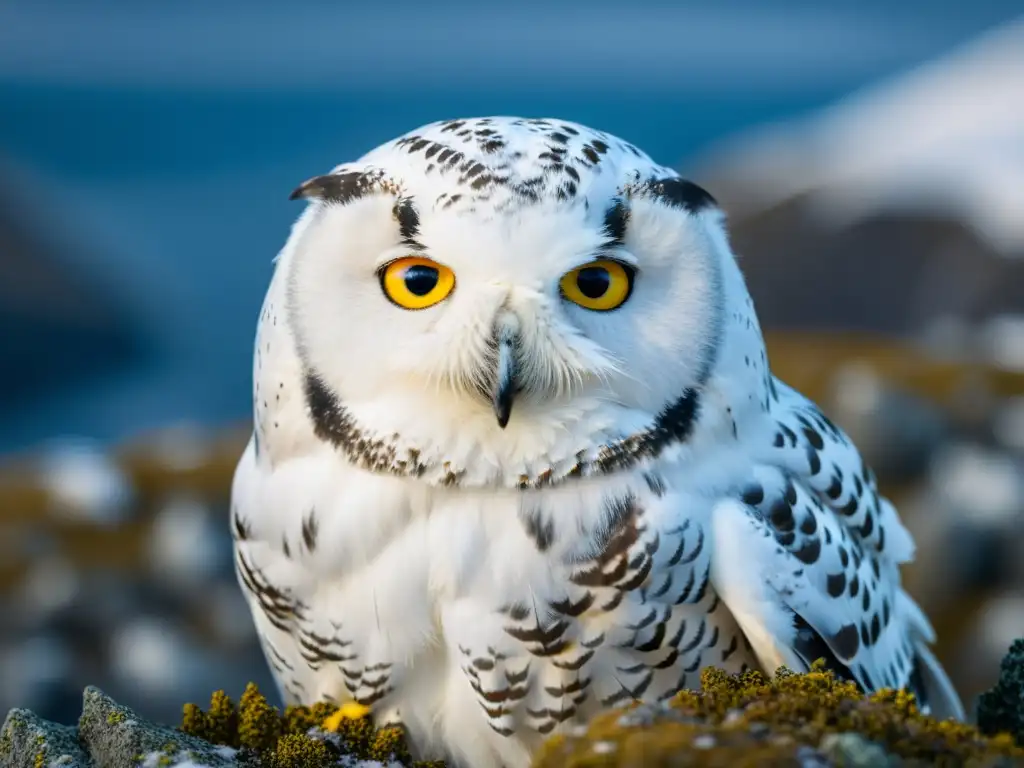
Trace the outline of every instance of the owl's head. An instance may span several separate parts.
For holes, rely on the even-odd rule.
[[[734,264],[722,229],[721,214],[710,195],[620,139],[567,121],[485,118],[431,124],[379,147],[359,160],[302,183],[292,197],[311,200],[286,249],[289,319],[307,380],[307,396],[322,436],[345,444],[350,456],[377,445],[369,464],[419,464],[418,474],[429,475],[434,465],[448,477],[503,483],[571,470],[582,452],[594,452],[653,428],[665,413],[696,408],[691,396],[710,375],[722,337],[728,264]]]

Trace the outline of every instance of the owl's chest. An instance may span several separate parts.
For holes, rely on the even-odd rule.
[[[493,764],[497,752],[505,765],[522,765],[525,751],[554,729],[616,702],[670,694],[698,670],[706,653],[730,653],[736,635],[707,581],[711,546],[705,541],[706,497],[683,489],[684,483],[648,473],[622,474],[532,492],[427,489],[396,479],[344,470],[304,475],[304,484],[290,486],[289,501],[309,511],[297,517],[265,517],[258,547],[243,541],[240,553],[301,602],[291,639],[267,632],[271,644],[294,645],[295,669],[285,673],[284,689],[300,700],[352,698],[373,707],[382,718],[400,720],[423,739],[437,732],[436,720],[452,716],[452,727],[467,735],[455,744],[468,764]],[[288,557],[269,557],[276,541],[292,542]],[[285,526],[280,532],[269,529],[271,518]]]

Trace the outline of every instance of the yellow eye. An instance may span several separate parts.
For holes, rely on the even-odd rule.
[[[565,275],[560,282],[561,292],[567,299],[584,308],[596,311],[608,311],[618,308],[629,298],[633,285],[634,272],[632,268],[615,261],[607,260],[597,260],[573,270]]]
[[[427,258],[417,257],[406,257],[387,264],[381,272],[380,278],[383,291],[392,302],[405,309],[416,310],[426,308],[441,302],[450,294],[454,287],[455,279],[454,273],[448,268]]]

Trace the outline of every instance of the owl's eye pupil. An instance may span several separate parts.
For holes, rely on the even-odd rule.
[[[591,299],[598,299],[605,295],[609,289],[611,282],[611,277],[607,269],[600,267],[587,267],[578,272],[576,280],[578,288],[583,295]]]
[[[439,279],[439,274],[437,269],[426,265],[413,265],[406,270],[403,277],[406,288],[413,294],[417,296],[425,296],[431,292],[437,284]]]

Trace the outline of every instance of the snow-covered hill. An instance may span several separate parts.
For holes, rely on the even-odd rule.
[[[757,129],[726,141],[703,158],[697,176],[712,178],[734,215],[747,216],[799,195],[810,195],[815,214],[839,227],[881,211],[931,214],[964,222],[999,252],[1024,257],[1024,15],[944,57],[850,97],[819,114],[795,122]]]

